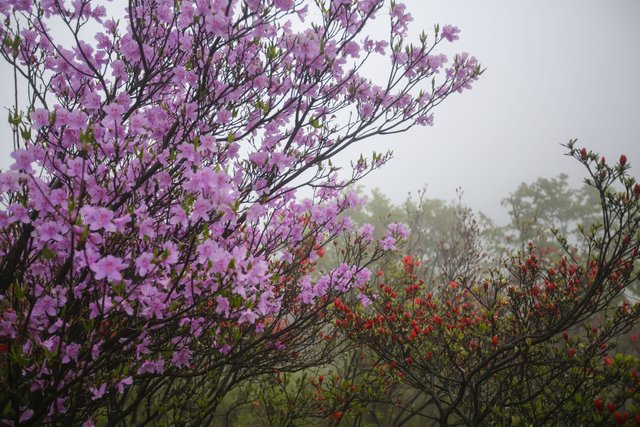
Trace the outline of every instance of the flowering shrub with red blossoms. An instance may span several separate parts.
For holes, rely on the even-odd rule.
[[[406,228],[393,225],[378,242],[368,229],[353,230],[350,220],[338,214],[361,202],[342,190],[386,162],[390,155],[374,153],[370,159],[360,158],[347,176],[340,176],[330,159],[352,144],[372,136],[400,133],[416,125],[432,125],[432,109],[452,93],[466,91],[482,72],[475,58],[464,53],[449,59],[435,48],[458,38],[457,27],[437,27],[413,46],[405,42],[411,17],[403,4],[378,0],[345,1],[247,0],[130,0],[125,10],[107,11],[113,5],[91,0],[0,0],[2,55],[16,78],[16,101],[9,115],[14,148],[10,169],[0,173],[0,417],[5,424],[15,425],[173,422],[197,425],[210,423],[222,396],[243,381],[276,369],[294,371],[329,359],[335,345],[317,345],[333,297],[362,287],[372,276],[366,267],[406,236]],[[314,276],[306,269],[322,252],[323,246],[346,233],[353,233],[359,245],[330,269]],[[385,55],[389,66],[379,84],[362,73],[374,55]],[[371,20],[389,18],[390,31],[380,39],[365,34]]]
[[[640,242],[640,183],[628,175],[629,165],[624,154],[615,165],[585,149],[576,150],[572,141],[568,146],[569,154],[585,165],[590,175],[586,182],[597,190],[601,201],[602,219],[582,234],[586,250],[581,256],[561,235],[557,247],[567,255],[556,260],[539,258],[533,245],[509,258],[501,268],[491,270],[478,277],[465,277],[442,284],[424,282],[416,276],[417,261],[411,255],[402,258],[400,271],[381,272],[365,287],[359,303],[339,297],[335,299],[336,325],[342,329],[345,338],[368,350],[373,369],[411,391],[413,398],[403,404],[388,399],[387,404],[399,406],[403,412],[430,425],[474,425],[504,422],[531,425],[568,421],[590,425],[629,425],[640,423],[640,357],[615,352],[615,339],[639,326],[640,303],[620,298],[624,291],[639,280]]]

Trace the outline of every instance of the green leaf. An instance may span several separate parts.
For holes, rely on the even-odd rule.
[[[42,258],[46,260],[51,260],[55,258],[56,254],[56,253],[47,246],[45,246],[41,253]]]
[[[31,138],[31,129],[26,127],[23,127],[21,130],[21,135],[24,140],[29,141]]]
[[[319,119],[315,118],[312,115],[309,119],[309,123],[313,128],[318,129],[322,126],[321,125]]]
[[[267,49],[267,58],[270,60],[274,59],[278,56],[278,52],[276,47],[272,43]]]

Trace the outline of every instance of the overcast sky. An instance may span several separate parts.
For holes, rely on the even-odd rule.
[[[406,0],[407,8],[413,14],[412,31],[416,35],[421,28],[431,29],[434,23],[453,24],[461,29],[460,39],[455,44],[455,51],[466,51],[476,56],[487,70],[472,90],[446,100],[435,112],[434,128],[421,128],[398,137],[381,138],[372,143],[378,150],[393,149],[395,158],[381,170],[365,179],[366,188],[379,187],[396,202],[404,200],[408,191],[415,191],[428,183],[428,197],[454,199],[457,186],[463,187],[466,202],[503,222],[507,213],[500,205],[500,200],[515,189],[519,183],[533,181],[540,176],[551,177],[565,172],[577,186],[584,177],[582,166],[564,155],[565,149],[559,145],[577,137],[578,143],[615,161],[624,152],[635,165],[634,171],[638,176],[640,160],[640,0]],[[357,146],[351,152],[362,151],[363,146]]]
[[[401,136],[392,136],[364,142],[352,148],[347,155],[356,159],[359,152],[394,150],[394,159],[382,169],[366,178],[363,183],[367,189],[378,187],[398,204],[408,194],[428,184],[428,197],[453,199],[459,185],[465,192],[465,200],[472,206],[504,222],[506,214],[499,201],[524,181],[531,182],[540,176],[551,177],[563,172],[569,174],[575,186],[585,177],[579,165],[564,155],[561,144],[578,137],[578,144],[604,154],[612,161],[624,152],[634,164],[640,165],[640,0],[404,0],[413,16],[411,33],[415,35],[422,29],[431,30],[434,23],[452,24],[461,28],[460,39],[453,46],[456,52],[466,51],[476,56],[487,70],[471,91],[450,98],[435,111],[435,127],[417,129]],[[7,167],[11,142],[3,111],[1,131],[2,139],[0,166]],[[0,78],[4,82],[10,81],[10,69],[3,63],[0,67]],[[0,94],[3,104],[11,103],[9,89]],[[381,16],[374,24],[381,25],[388,21]]]

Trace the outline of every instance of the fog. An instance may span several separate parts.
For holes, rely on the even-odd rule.
[[[487,70],[471,91],[449,98],[436,110],[434,127],[416,129],[404,135],[381,138],[352,148],[349,156],[364,150],[394,150],[394,159],[382,169],[366,178],[362,184],[368,189],[378,187],[394,201],[400,203],[410,191],[414,192],[427,183],[429,197],[453,200],[456,187],[462,187],[469,205],[488,214],[503,223],[508,215],[499,202],[520,183],[567,172],[573,185],[578,186],[584,177],[583,167],[564,155],[566,151],[561,144],[578,137],[578,144],[606,156],[610,161],[617,160],[622,152],[630,158],[636,176],[640,170],[640,81],[636,78],[640,63],[640,2],[633,0],[565,0],[517,1],[407,0],[406,4],[413,16],[411,31],[415,35],[423,28],[430,30],[434,23],[453,24],[461,29],[460,39],[452,47],[459,52],[466,51],[478,58]]]
[[[435,110],[435,127],[415,129],[403,135],[372,139],[351,147],[337,162],[345,165],[362,152],[394,150],[394,160],[362,181],[365,191],[378,187],[396,203],[402,202],[410,191],[415,192],[426,184],[428,197],[448,200],[455,197],[455,188],[461,187],[470,206],[504,223],[507,216],[499,201],[521,183],[566,172],[575,186],[585,177],[580,165],[567,157],[561,144],[578,137],[578,144],[605,155],[611,161],[624,152],[633,164],[640,164],[639,136],[640,130],[640,81],[636,78],[640,65],[640,2],[636,0],[545,0],[531,1],[495,0],[406,0],[407,8],[413,14],[411,33],[415,36],[423,29],[430,31],[435,23],[452,24],[461,28],[460,40],[451,46],[453,52],[469,52],[479,59],[486,71],[471,91],[451,97]],[[4,110],[0,130],[2,136],[0,166],[5,168],[11,163],[8,157],[12,144]],[[12,84],[5,84],[0,96],[2,107],[10,107],[13,97]],[[3,62],[0,66],[0,77],[5,83],[12,80],[11,68]],[[373,31],[386,31],[387,18],[381,15],[374,23]]]

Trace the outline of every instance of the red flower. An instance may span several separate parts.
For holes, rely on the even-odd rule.
[[[603,400],[599,397],[598,397],[593,400],[594,408],[598,411],[602,411],[604,406],[603,404]]]
[[[495,335],[494,335],[491,340],[491,342],[492,346],[497,347],[499,343],[498,337]]]
[[[334,411],[331,415],[332,418],[337,421],[341,419],[344,413],[341,411]]]

